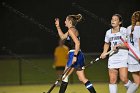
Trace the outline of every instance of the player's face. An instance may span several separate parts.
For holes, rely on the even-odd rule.
[[[67,28],[70,23],[70,22],[67,17],[65,21],[65,25]]]
[[[112,16],[111,23],[112,27],[116,27],[120,25],[121,23],[118,17],[119,16]]]

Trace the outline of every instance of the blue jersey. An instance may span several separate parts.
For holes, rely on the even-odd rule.
[[[67,38],[68,46],[70,50],[73,49],[75,49],[75,44],[71,37],[69,35]],[[77,36],[77,37],[80,42],[80,36]]]
[[[67,38],[67,40],[69,43],[68,48],[69,46],[70,51],[69,52],[69,58],[67,64],[67,65],[69,68],[72,64],[73,57],[74,55],[75,47],[75,43],[69,35]],[[84,62],[85,59],[83,54],[81,50],[80,50],[77,55],[77,61],[75,62],[73,67],[77,69],[81,68],[85,65]],[[77,36],[77,37],[80,42],[80,36]]]

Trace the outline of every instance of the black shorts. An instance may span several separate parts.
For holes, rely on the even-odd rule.
[[[65,69],[65,67],[63,66],[59,66],[54,69],[59,70],[60,70],[64,71]]]

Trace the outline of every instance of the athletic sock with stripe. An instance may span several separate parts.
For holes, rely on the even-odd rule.
[[[86,88],[91,92],[89,93],[96,93],[96,92],[93,86],[90,81],[87,81],[85,84]]]

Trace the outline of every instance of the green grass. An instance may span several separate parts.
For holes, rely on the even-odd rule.
[[[29,58],[25,60],[22,60],[21,63],[21,76],[22,82],[21,82],[24,86],[26,84],[49,84],[54,82],[57,78],[55,72],[55,71],[52,67],[53,63],[53,59],[41,58]],[[19,69],[19,62],[21,62],[17,59],[1,59],[0,62],[0,74],[1,72],[0,79],[0,85],[18,85],[20,82],[19,82],[20,78]],[[94,64],[86,69],[85,70],[86,77],[92,82],[108,82],[108,73],[107,64],[107,60],[100,60],[99,62]],[[78,80],[76,75],[74,73],[73,78],[73,82],[75,83],[79,83],[79,80]],[[86,63],[90,62],[92,59],[92,57],[88,57],[87,59],[86,57]]]
[[[22,86],[19,86],[19,63],[20,61],[16,59],[1,59],[0,62],[0,86],[0,93],[42,93],[50,88],[51,84],[53,84],[57,78],[55,74],[55,70],[52,68],[53,60],[54,59],[40,58],[42,59],[38,58],[35,59],[32,58],[24,60],[21,61],[22,73]],[[109,93],[108,88],[108,73],[107,64],[107,60],[102,60],[97,63],[93,64],[92,66],[87,68],[85,71],[86,77],[92,82],[95,87],[95,88],[97,91],[97,93]],[[66,93],[89,93],[83,84],[80,84],[79,80],[78,80],[76,75],[73,72],[73,80],[74,84],[71,84],[69,85]],[[126,89],[124,87],[122,83],[119,83],[118,88],[119,93],[126,93]],[[51,92],[54,93],[58,93],[59,87],[57,87]],[[86,63],[90,62],[92,59],[92,57],[88,57],[86,60]],[[140,93],[140,89],[136,92],[139,93]],[[43,84],[45,85],[42,85]],[[10,86],[11,85],[13,86]]]
[[[52,60],[50,59],[26,59],[21,62],[22,66],[21,64],[22,83],[24,84],[37,83],[52,83],[49,81],[52,81],[56,79],[55,72],[55,71],[52,67]],[[19,74],[19,60],[15,59],[3,59],[5,60],[0,60],[0,73],[3,73],[0,76],[0,83],[1,85],[6,84],[19,84],[20,75]]]
[[[53,60],[54,59],[41,59],[38,58],[34,59],[30,59],[22,60],[21,63],[21,70],[22,83],[25,84],[39,84],[45,83],[43,84],[50,83],[54,82],[57,78],[55,74],[55,70],[52,68]],[[20,61],[16,59],[2,59],[4,60],[0,60],[0,73],[3,73],[0,76],[0,85],[15,84],[19,84],[20,75],[19,72],[19,63]],[[98,63],[92,65],[92,66],[85,70],[86,76],[92,81],[102,81],[106,82],[108,80],[107,67],[106,62],[100,62]],[[73,75],[73,82],[77,83],[79,82],[76,75]],[[88,63],[89,61],[87,60],[86,62]]]
[[[49,91],[50,85],[24,85],[22,86],[1,86],[0,89],[0,93],[40,93],[47,92],[48,89]],[[89,93],[86,88],[85,88],[83,84],[70,84],[67,89],[66,93]],[[95,83],[94,85],[97,92],[98,93],[109,93],[108,88],[108,84],[106,83]],[[126,93],[126,89],[124,88],[123,84],[118,84],[118,93]],[[50,93],[58,93],[59,87],[55,87],[53,91]],[[137,89],[139,90],[135,93],[140,93],[140,89]]]

